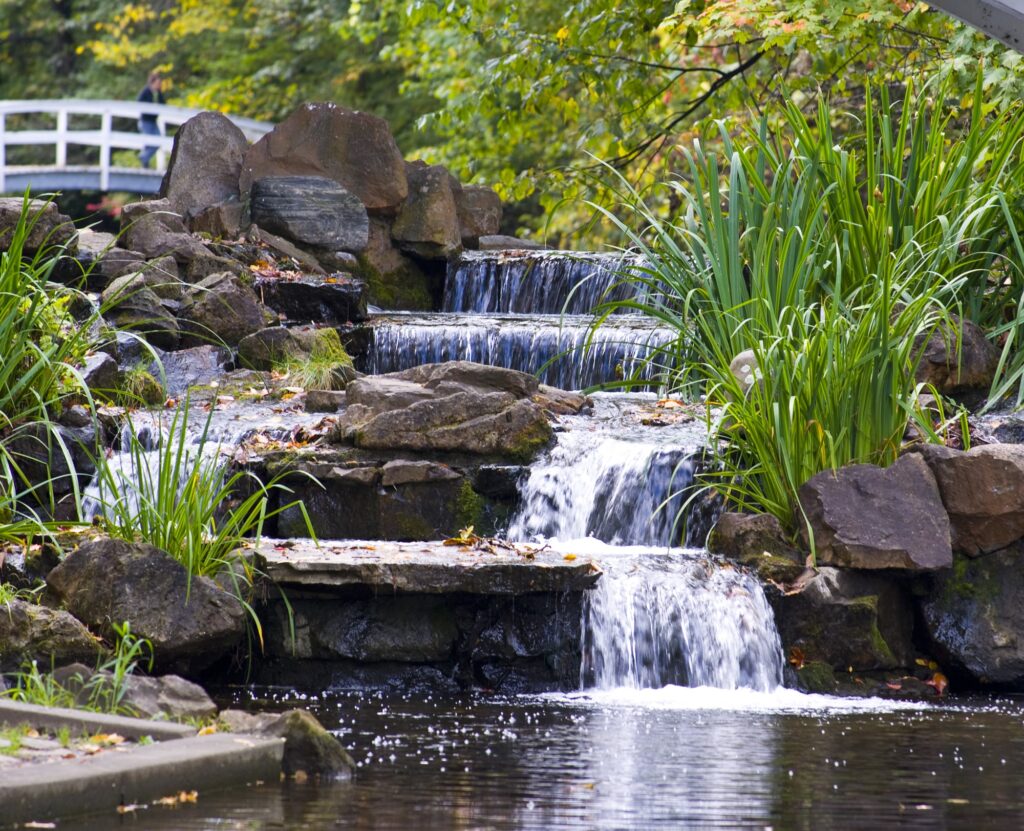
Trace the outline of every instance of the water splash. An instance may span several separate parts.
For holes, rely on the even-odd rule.
[[[781,685],[783,666],[782,650],[773,615],[759,582],[746,572],[719,564],[701,552],[676,550],[663,554],[621,555],[601,560],[604,573],[596,588],[587,594],[583,616],[583,652],[581,676],[584,687],[610,688],[657,688],[670,685],[770,691]]]

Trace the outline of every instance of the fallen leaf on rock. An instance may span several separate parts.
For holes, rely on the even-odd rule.
[[[948,687],[948,679],[942,672],[935,672],[931,680],[924,682],[928,685],[933,687],[939,696],[942,696]]]
[[[576,559],[577,558],[575,554],[574,554],[569,553],[564,555],[563,559],[568,561],[572,561]]]
[[[97,734],[89,738],[91,742],[98,745],[117,745],[122,744],[125,740],[124,736],[114,733],[109,734]]]
[[[217,727],[214,723],[203,727],[197,732],[197,735],[202,736],[210,735],[218,733]]]

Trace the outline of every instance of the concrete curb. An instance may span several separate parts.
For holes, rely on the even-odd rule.
[[[125,752],[109,751],[84,759],[63,763],[31,765],[5,772],[0,784],[0,825],[32,821],[40,821],[91,813],[114,812],[119,805],[141,804],[182,791],[205,791],[239,785],[260,780],[277,780],[280,775],[284,740],[234,734],[212,734],[138,747]]]
[[[0,700],[0,725],[16,726],[22,724],[54,731],[66,726],[74,732],[83,734],[112,733],[133,739],[149,736],[157,741],[195,737],[196,729],[190,726],[169,722],[109,715],[74,709],[54,708]]]

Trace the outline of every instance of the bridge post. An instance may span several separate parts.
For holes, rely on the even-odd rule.
[[[68,120],[68,114],[67,110],[62,109],[57,112],[57,122],[56,129],[57,133],[56,152],[56,165],[59,167],[65,167],[67,163],[67,142]]]
[[[107,192],[109,189],[110,172],[111,162],[111,149],[112,115],[109,108],[105,108],[102,114],[101,130],[100,163],[100,192]]]

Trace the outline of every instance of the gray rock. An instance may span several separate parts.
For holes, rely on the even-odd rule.
[[[112,280],[125,274],[142,270],[146,261],[144,255],[136,251],[132,251],[118,247],[108,249],[99,261],[96,270],[100,278],[99,282],[103,284],[98,287],[102,290]]]
[[[865,464],[847,466],[834,473],[827,471],[817,474],[799,489],[799,498],[813,531],[818,564],[853,568],[928,571],[948,567],[952,562],[949,521],[933,473],[918,455],[905,455],[887,469]]]
[[[156,379],[161,377],[160,369],[162,365],[165,394],[174,397],[184,395],[190,387],[208,384],[223,377],[231,363],[232,357],[230,351],[220,346],[206,344],[186,349],[167,353],[162,356],[160,367],[154,362],[148,370]]]
[[[235,346],[244,338],[265,327],[269,316],[253,290],[241,282],[233,273],[225,272],[207,277],[198,283],[190,290],[181,310],[181,319],[187,326],[188,336],[183,339],[186,344],[193,345],[214,342]]]
[[[282,256],[292,260],[304,273],[327,276],[317,257],[301,249],[282,237],[271,233],[267,230],[254,225],[250,229],[251,233],[254,229],[258,240],[278,257]]]
[[[262,228],[296,242],[330,249],[357,252],[366,248],[368,240],[368,218],[366,209],[356,196],[331,179],[314,176],[275,176],[259,178],[253,182],[250,194],[250,212],[252,221]]]
[[[788,540],[777,517],[766,514],[755,515],[730,512],[726,512],[721,515],[708,538],[707,545],[709,551],[721,554],[756,570],[762,580],[769,580],[779,583],[791,583],[803,574],[806,556]]]
[[[243,161],[249,145],[242,131],[225,116],[217,112],[203,112],[182,124],[176,133],[168,167],[161,185],[160,196],[169,200],[176,211],[188,218],[226,200],[239,200],[238,183]]]
[[[822,662],[836,670],[855,672],[913,666],[913,605],[900,583],[880,575],[825,567],[797,594],[773,594],[772,603],[784,650],[789,655],[793,649],[799,650],[806,662]]]
[[[121,235],[118,240],[121,247],[140,252],[147,260],[167,255],[173,256],[179,264],[186,264],[193,258],[210,254],[209,250],[186,229],[181,215],[167,199],[162,199],[126,204],[121,215]]]
[[[344,362],[345,353],[336,331],[330,328],[313,326],[293,327],[274,326],[264,328],[241,340],[238,347],[239,362],[250,369],[267,370],[279,368],[284,364],[303,361],[315,354],[337,354],[340,363]]]
[[[408,197],[399,212],[391,231],[392,237],[401,249],[426,259],[448,259],[460,253],[462,249],[458,212],[448,170],[441,166],[429,166],[422,163],[411,163],[406,168],[409,191]]]
[[[98,639],[92,636],[83,624],[66,611],[52,609],[15,598],[8,603],[0,603],[0,672],[13,672],[19,670],[24,662],[36,660],[42,672],[48,670],[53,662],[57,664],[74,661],[95,662],[105,651]]]
[[[77,229],[77,251],[75,258],[89,273],[87,287],[91,289],[102,288],[103,280],[100,270],[100,266],[104,258],[113,251],[124,251],[116,247],[116,237],[112,234],[87,228]]]
[[[333,274],[339,273],[350,274],[359,269],[359,261],[356,255],[346,251],[327,251],[317,251],[317,260],[324,270]]]
[[[921,602],[923,617],[930,637],[941,661],[968,675],[978,684],[1008,687],[1016,691],[1024,690],[1024,550],[1019,544],[974,560],[958,555],[953,569],[934,575],[930,593]]]
[[[82,371],[82,379],[88,388],[94,393],[101,393],[109,397],[119,387],[120,372],[117,360],[105,353],[99,352],[89,356],[85,360],[85,365]]]
[[[230,258],[207,252],[193,257],[189,260],[185,269],[187,283],[196,284],[207,278],[216,274],[230,273],[239,276],[247,273],[240,263]]]
[[[247,194],[255,180],[269,176],[321,176],[334,180],[356,196],[370,213],[394,214],[408,194],[404,162],[386,121],[376,116],[324,103],[303,105],[252,146],[246,156],[240,178],[240,191]]]
[[[120,286],[113,291],[108,290],[103,294],[104,317],[120,329],[131,330],[145,338],[147,342],[162,349],[173,349],[177,347],[180,336],[180,329],[177,319],[164,305],[161,299],[149,288],[144,286],[126,291]]]
[[[157,666],[177,670],[201,670],[223,656],[238,644],[245,632],[245,612],[240,602],[207,578],[188,575],[184,567],[164,551],[145,543],[130,543],[113,539],[100,539],[83,544],[48,575],[48,583],[75,617],[108,637],[113,637],[112,624],[128,621],[134,634],[152,642]]]
[[[1024,537],[1024,446],[1011,444],[995,444],[977,447],[967,452],[936,445],[926,445],[915,450],[927,463],[934,474],[950,521],[954,548],[972,557],[998,550]]]
[[[482,186],[464,186],[454,190],[460,233],[464,245],[472,248],[477,246],[481,237],[490,237],[499,234],[503,210],[501,199],[493,189]]]
[[[97,441],[97,432],[92,422],[80,427],[74,427],[62,424],[50,425],[38,422],[22,425],[11,431],[5,438],[5,448],[18,463],[18,475],[30,483],[45,483],[47,491],[51,490],[57,498],[73,491],[75,479],[79,487],[84,487],[95,471],[94,460],[98,452]]]
[[[479,237],[477,248],[482,251],[513,250],[544,250],[547,246],[534,241],[505,235],[488,235]]]
[[[308,390],[306,394],[304,409],[308,412],[321,412],[330,413],[337,412],[345,402],[345,392],[337,390]]]
[[[194,233],[205,233],[216,239],[235,239],[241,232],[243,221],[243,206],[237,197],[215,203],[198,211],[188,219],[188,227]]]
[[[60,213],[55,203],[41,200],[29,200],[29,223],[33,223],[23,243],[23,255],[32,256],[42,250],[62,248],[68,255],[74,255],[77,250],[77,233],[70,218]],[[10,245],[25,203],[22,197],[0,197],[0,251],[7,251]]]
[[[148,676],[136,672],[122,679],[123,694],[119,701],[119,707],[140,718],[180,720],[209,718],[217,714],[217,707],[202,687],[176,675]],[[53,673],[54,680],[73,693],[80,704],[87,704],[92,690],[104,684],[110,690],[114,675],[108,670],[96,670],[79,662],[56,669]]]
[[[151,268],[145,262],[139,271],[126,273],[112,280],[101,295],[103,306],[110,306],[132,301],[132,295],[144,288],[151,290],[161,300],[181,301],[185,296],[187,285],[179,280],[176,275],[169,275],[163,267]],[[173,263],[173,258],[167,257],[152,262],[160,264]]]
[[[972,322],[954,317],[954,323],[961,328],[962,340],[958,346],[956,331],[944,326],[938,327],[924,343],[923,337],[918,337],[914,345],[915,351],[922,352],[916,375],[917,382],[933,384],[941,394],[956,394],[973,390],[986,392],[992,383],[999,360],[999,350],[988,339],[982,329]]]
[[[551,438],[551,428],[541,408],[529,398],[538,388],[537,379],[524,373],[465,362],[451,362],[446,364],[427,365],[388,375],[358,379],[347,386],[348,407],[336,426],[335,437],[366,449],[397,449],[421,451],[451,451],[504,457],[517,460],[530,458]]]
[[[255,285],[265,304],[289,320],[300,322],[312,322],[334,326],[367,320],[368,299],[366,282],[343,275],[332,277],[297,275],[292,277],[275,277],[257,278]]]

